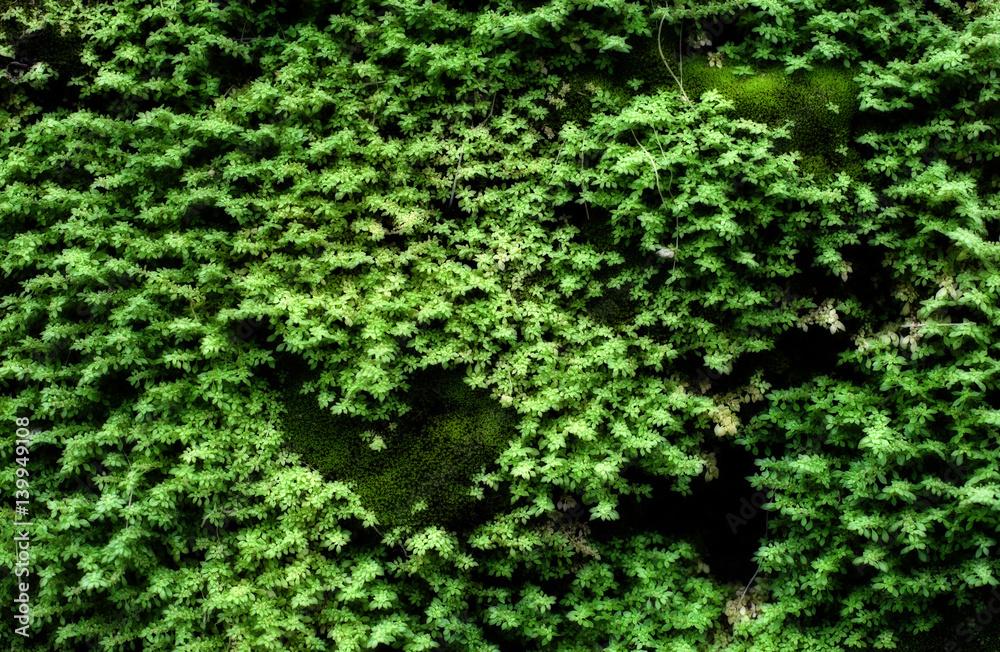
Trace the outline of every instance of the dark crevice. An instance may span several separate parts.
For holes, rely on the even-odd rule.
[[[673,479],[653,476],[636,467],[627,468],[622,474],[631,484],[651,486],[651,498],[624,496],[620,498],[618,510],[620,517],[617,521],[589,521],[593,539],[603,542],[616,538],[624,538],[647,531],[654,531],[669,539],[678,538],[692,542],[701,553],[703,561],[709,565],[712,576],[722,583],[746,583],[757,567],[751,560],[765,534],[765,513],[757,508],[752,514],[746,512],[742,499],[751,501],[756,492],[746,479],[757,471],[752,454],[720,440],[714,448],[719,477],[707,482],[702,475],[691,482],[692,494],[687,496],[671,491]]]

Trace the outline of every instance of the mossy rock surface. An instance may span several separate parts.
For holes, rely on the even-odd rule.
[[[616,62],[613,78],[622,88],[629,88],[629,82],[635,83],[636,93],[650,93],[666,89],[679,92],[678,83],[668,71],[664,56],[682,83],[686,94],[693,101],[698,101],[706,91],[716,90],[735,105],[731,117],[747,119],[776,128],[789,120],[793,122],[788,138],[777,141],[776,154],[798,151],[803,155],[800,164],[803,172],[815,174],[819,178],[843,171],[856,179],[862,175],[862,159],[851,147],[854,121],[859,108],[858,90],[851,71],[832,66],[788,74],[776,66],[749,73],[745,68],[715,67],[709,65],[707,56],[685,57],[682,68],[668,42],[664,42],[662,56],[654,34],[652,38],[636,39],[631,53]]]
[[[486,488],[479,500],[469,494],[473,476],[484,470],[488,472],[516,433],[516,412],[502,407],[490,398],[488,391],[467,387],[462,370],[446,371],[438,368],[415,372],[408,381],[407,402],[411,410],[393,421],[370,421],[360,416],[334,415],[319,406],[316,393],[299,394],[304,382],[317,378],[317,370],[289,376],[285,395],[286,407],[285,426],[292,449],[301,454],[304,461],[330,479],[345,481],[354,487],[366,507],[374,512],[381,524],[390,527],[399,525],[417,528],[436,525],[461,529],[473,525],[505,505],[505,492]],[[413,510],[423,503],[423,509]]]
[[[695,57],[686,62],[683,81],[687,96],[696,101],[708,90],[716,90],[734,104],[734,117],[750,120],[776,128],[792,120],[788,138],[777,141],[777,154],[797,151],[802,154],[801,168],[822,177],[840,170],[854,176],[861,174],[861,159],[851,148],[852,124],[859,107],[858,90],[850,71],[829,67],[808,72],[800,71],[790,75],[779,68],[766,69],[751,75],[739,75],[734,69],[710,67],[705,57]]]
[[[24,27],[15,20],[0,21],[0,28],[3,32],[7,47],[13,53],[15,61],[26,62],[29,68],[36,63],[45,62],[54,71],[62,77],[69,78],[87,73],[91,69],[81,62],[85,42],[79,34],[72,32],[61,34],[58,25],[47,24],[42,28],[28,32],[24,32]],[[6,57],[0,57],[7,63]]]

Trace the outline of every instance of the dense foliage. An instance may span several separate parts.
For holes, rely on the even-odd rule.
[[[12,543],[30,518],[29,575],[16,575],[19,548],[4,544],[2,593],[29,596],[29,637],[4,627],[3,640],[23,650],[631,650],[756,652],[887,648],[971,650],[997,641],[990,603],[999,584],[1000,447],[997,346],[1000,234],[1000,6],[994,1],[680,1],[661,6],[615,0],[365,2],[1,0],[0,239],[0,405],[10,463],[3,468],[4,540]],[[764,520],[749,575],[735,581],[706,563],[706,550],[643,504],[698,494],[711,481],[758,508],[728,522]],[[747,483],[718,461],[721,449],[753,457],[759,469]],[[726,518],[717,504],[699,516]]]

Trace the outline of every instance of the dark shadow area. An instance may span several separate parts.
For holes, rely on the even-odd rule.
[[[973,589],[973,603],[962,607],[948,606],[949,596],[942,596],[935,599],[931,611],[940,615],[943,620],[928,632],[919,634],[905,634],[897,650],[903,652],[1000,652],[1000,590],[989,586]],[[898,632],[903,631],[903,627],[910,617],[906,612],[893,617],[893,629]]]
[[[74,642],[73,652],[93,652],[96,650],[101,649],[98,638],[93,636],[85,639],[79,639]],[[121,652],[144,652],[145,648],[142,641],[131,641],[127,643],[119,643]],[[33,649],[43,650],[43,648],[25,648],[26,651]],[[44,648],[46,652],[52,648]],[[128,586],[134,586],[130,582]]]
[[[231,234],[235,233],[245,226],[237,218],[227,213],[225,208],[215,205],[198,203],[189,205],[180,218],[184,229],[202,228],[220,231]]]
[[[928,611],[941,616],[941,621],[928,632],[917,634],[903,634],[896,650],[900,652],[998,652],[1000,646],[1000,590],[990,586],[971,589],[969,595],[974,596],[972,603],[961,607],[949,606],[950,596],[944,595],[931,599]],[[814,617],[799,619],[798,625],[806,627],[823,627],[836,620],[840,605],[831,606],[829,613],[821,613]],[[912,612],[902,612],[890,615],[890,630],[903,633],[905,624],[913,619]],[[877,647],[854,648],[870,652],[876,652]]]
[[[734,377],[738,370],[745,373],[761,368],[765,370],[765,379],[772,384],[771,391],[798,386],[815,377],[823,375],[863,384],[867,377],[858,371],[838,364],[840,352],[844,350],[846,335],[842,333],[832,334],[821,326],[811,325],[808,332],[793,327],[777,335],[775,350],[743,354],[734,366]]]
[[[765,534],[765,513],[758,508],[752,515],[744,507],[742,500],[750,502],[756,492],[746,479],[757,471],[752,454],[720,441],[715,450],[719,477],[707,483],[702,475],[691,483],[692,495],[683,496],[670,490],[671,479],[652,476],[633,466],[625,470],[623,476],[632,484],[647,485],[652,488],[652,498],[640,500],[633,496],[621,496],[618,511],[621,519],[612,522],[589,521],[593,539],[603,542],[653,530],[668,538],[679,538],[692,542],[701,552],[702,558],[718,581],[726,583],[746,583],[757,568],[751,560]]]
[[[4,66],[6,75],[15,81],[37,63],[44,62],[59,76],[48,82],[45,89],[34,89],[25,84],[22,88],[30,101],[42,107],[53,109],[60,106],[73,107],[79,99],[80,87],[67,85],[73,77],[86,74],[90,69],[80,61],[85,39],[78,33],[60,34],[57,25],[49,24],[29,32],[15,20],[5,20],[0,25],[0,33],[5,33],[9,44],[13,46],[14,58],[0,57],[0,66]]]

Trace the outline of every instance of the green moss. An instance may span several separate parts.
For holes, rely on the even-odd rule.
[[[857,88],[849,72],[830,67],[807,72],[799,71],[789,76],[781,68],[771,68],[749,76],[738,75],[731,69],[710,67],[705,57],[696,57],[686,62],[683,82],[688,96],[693,99],[699,98],[708,90],[715,90],[734,103],[733,116],[777,127],[791,119],[789,138],[777,141],[777,154],[798,151],[803,155],[802,169],[819,177],[842,171],[854,176],[861,175],[861,158],[850,148],[853,119],[858,109]]]
[[[528,275],[520,287],[512,290],[512,293],[515,299],[520,302],[534,299],[545,294],[548,288],[556,283],[554,274],[550,271],[541,269]]]
[[[807,154],[828,156],[848,143],[852,121],[858,108],[857,90],[849,72],[834,68],[826,68],[789,75],[779,68],[767,69],[749,77],[736,75],[731,69],[710,67],[705,57],[697,57],[690,60],[685,67],[684,84],[689,97],[698,98],[707,90],[714,89],[733,102],[737,116],[776,127],[788,119],[794,122],[786,151],[797,150]]]
[[[469,495],[472,476],[493,464],[516,433],[515,411],[499,407],[485,390],[473,390],[463,382],[464,372],[437,370],[418,371],[410,380],[406,400],[411,410],[394,422],[372,421],[356,416],[333,415],[318,406],[316,394],[298,394],[303,382],[316,378],[317,372],[304,373],[284,395],[288,412],[284,422],[292,449],[301,454],[304,461],[328,477],[353,484],[365,506],[374,512],[382,525],[421,527],[433,524],[456,527],[471,525],[503,504],[503,495],[485,490],[482,502]],[[412,511],[422,500],[426,509]],[[380,439],[382,445],[371,446]]]
[[[591,299],[588,303],[588,314],[602,324],[618,331],[632,324],[639,312],[640,307],[627,288],[618,287],[606,290],[602,296]]]

